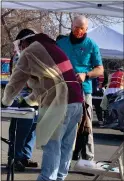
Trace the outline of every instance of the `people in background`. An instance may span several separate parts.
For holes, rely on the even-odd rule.
[[[93,97],[92,102],[94,106],[96,114],[98,121],[99,126],[102,127],[104,124],[104,114],[105,114],[100,106],[105,90],[105,89],[107,86],[108,80],[108,76],[106,71],[104,71],[104,75],[100,76],[96,78],[92,79],[93,92],[92,95]]]
[[[67,36],[57,41],[57,45],[64,51],[70,60],[71,62],[76,75],[77,79],[80,83],[82,87],[82,92],[85,96],[85,100],[88,105],[90,105],[90,117],[92,117],[92,78],[97,77],[98,77],[103,74],[103,68],[101,56],[99,48],[94,41],[87,37],[88,21],[86,17],[80,15],[74,18],[72,23],[71,30],[69,36]],[[83,157],[83,159],[89,160],[93,160],[94,158],[94,148],[93,135],[92,133],[88,135],[88,141],[85,145]],[[74,156],[75,160],[77,158],[79,153],[75,153]]]
[[[101,106],[103,110],[107,110],[108,108],[108,103],[113,95],[114,94],[120,90],[124,89],[124,67],[123,67],[117,62],[112,62],[110,65],[111,69],[113,66],[113,73],[110,74],[108,80],[108,85],[105,91],[104,96],[101,103]]]
[[[58,121],[60,122],[59,126],[55,131],[46,144],[40,142],[42,138],[38,137],[38,141],[40,149],[44,148],[43,149],[41,172],[37,179],[38,181],[63,180],[65,179],[68,173],[69,168],[72,156],[72,149],[76,134],[77,125],[81,118],[82,114],[82,104],[83,100],[81,92],[81,88],[79,83],[77,80],[71,64],[68,58],[60,48],[56,46],[56,42],[43,33],[31,35],[30,36],[30,32],[25,38],[25,30],[23,30],[18,34],[17,38],[20,42],[19,46],[22,51],[19,61],[15,68],[13,72],[10,80],[5,90],[3,99],[2,100],[2,105],[6,106],[10,106],[12,104],[13,100],[22,89],[26,82],[30,80],[30,86],[32,89],[32,93],[27,97],[23,99],[23,104],[30,106],[39,105],[39,119],[37,125],[38,133],[42,132],[42,123],[40,128],[40,122],[47,117],[47,121],[51,122],[52,118],[53,122]],[[50,116],[55,112],[54,117]],[[52,105],[52,111],[50,111]],[[56,128],[56,125],[52,126]],[[47,132],[47,129],[44,131]]]

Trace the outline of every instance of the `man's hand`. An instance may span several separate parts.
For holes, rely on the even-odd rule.
[[[18,106],[19,108],[24,107],[22,108],[27,107],[31,107],[26,103],[25,99],[22,99],[22,100],[18,102]]]
[[[25,99],[22,99],[20,103],[18,105],[19,108],[23,107],[24,108],[28,108],[26,107],[30,108],[28,107],[33,108],[36,110],[38,109],[38,106],[31,106],[26,103]]]
[[[78,82],[80,83],[85,81],[86,77],[86,73],[77,73],[76,76]]]

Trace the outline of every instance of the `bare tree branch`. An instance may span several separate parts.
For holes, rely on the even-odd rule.
[[[95,18],[95,20],[101,23],[102,24],[106,24],[107,22],[107,25],[120,23],[123,22],[123,19],[117,19],[116,17],[116,19],[106,16],[107,17],[103,16],[96,15]]]
[[[14,25],[9,28],[10,30],[21,25],[21,24],[33,21],[41,18],[41,15],[37,16],[39,17],[35,17],[31,18],[33,17],[29,18],[25,19],[25,20],[18,23]],[[46,15],[42,16],[42,19],[44,16]]]
[[[1,36],[2,44],[2,56],[8,56],[11,51],[13,51],[12,44],[11,44],[17,32],[23,28],[32,28],[39,32],[43,32],[47,34],[54,39],[55,39],[58,34],[58,31],[60,34],[63,27],[65,31],[69,30],[70,32],[71,28],[71,24],[73,20],[73,17],[79,15],[78,13],[63,13],[65,12],[60,13],[54,12],[50,13],[46,11],[46,12],[31,10],[17,10],[11,9],[13,10],[7,9],[2,9],[1,23],[2,25],[2,38]],[[112,24],[115,24],[123,22],[123,19],[107,17],[98,15],[81,14],[86,16],[92,23],[93,27],[100,24],[106,25],[108,26]]]
[[[13,9],[10,10],[1,15],[1,18],[3,18],[8,15],[15,10]]]
[[[40,15],[39,17],[29,18],[25,20],[14,25],[10,27],[10,30],[14,28],[19,26],[24,23],[28,23],[27,22],[36,20],[40,18]]]
[[[59,34],[62,34],[62,25],[61,27],[62,21],[62,17],[63,13],[61,11],[60,15],[60,19],[59,28]]]
[[[61,26],[66,29],[70,30],[71,28],[64,26],[62,22],[60,22],[60,19],[58,17],[56,12],[55,11],[56,20],[59,22],[60,26]]]
[[[72,25],[73,18],[72,17],[72,13],[69,13],[69,17]]]
[[[1,49],[9,45],[8,44],[7,42],[5,45],[4,43],[1,47]]]
[[[1,21],[6,31],[10,41],[11,39],[12,41],[11,33],[10,32],[10,28],[9,30],[4,19],[4,17],[1,17]]]

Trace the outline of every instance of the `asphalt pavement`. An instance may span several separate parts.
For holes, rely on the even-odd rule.
[[[124,133],[121,132],[117,130],[108,129],[104,128],[99,128],[97,125],[96,117],[94,116],[93,126],[93,130],[95,147],[95,160],[100,161],[102,161],[109,160],[112,155],[116,150],[122,142],[124,139]],[[40,166],[38,168],[34,169],[31,168],[26,170],[24,173],[15,173],[15,180],[21,180],[19,181],[26,180],[31,181],[36,180],[37,177],[40,172]],[[6,180],[6,172],[7,156],[7,152],[8,148],[7,144],[6,144],[2,142],[1,147],[1,169],[1,179],[2,181]],[[91,180],[95,177],[91,176],[87,176],[82,174],[69,173],[68,178],[67,176],[66,180]],[[1,127],[2,125],[1,130],[2,136],[8,138],[8,130],[10,122],[10,120],[2,118]],[[42,151],[38,150],[35,147],[34,149],[33,156],[33,160],[38,161],[40,165],[41,160],[42,158]],[[107,178],[106,176],[105,180],[116,180],[118,179]],[[73,162],[72,165],[74,164]]]

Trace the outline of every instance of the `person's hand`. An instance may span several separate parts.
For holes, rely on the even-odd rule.
[[[28,105],[26,101],[24,100],[26,99],[22,99],[18,105],[19,108],[23,107],[24,108],[30,108],[28,107],[33,108],[36,110],[38,109],[38,106],[32,106]]]
[[[18,106],[19,108],[23,107],[23,108],[27,107],[31,107],[26,103],[25,99],[22,99],[22,100],[18,102]]]
[[[78,82],[80,83],[85,81],[86,77],[86,73],[77,73],[76,76]]]
[[[1,103],[1,108],[7,108],[8,106],[3,105],[2,101]]]

